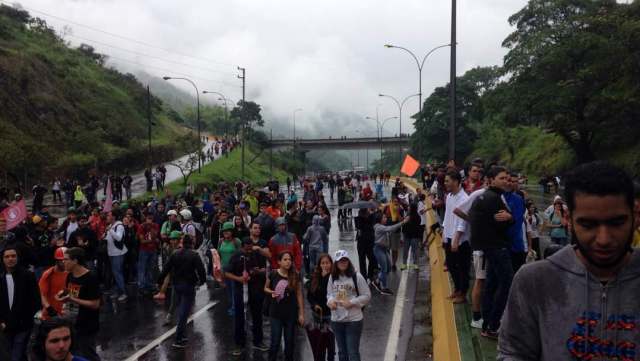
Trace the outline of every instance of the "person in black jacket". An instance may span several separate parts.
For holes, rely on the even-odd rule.
[[[403,269],[411,269],[418,270],[417,261],[417,250],[422,239],[423,234],[423,230],[420,225],[421,219],[418,213],[418,208],[416,203],[411,203],[409,207],[409,222],[402,227],[402,233],[404,241],[403,248],[403,262],[400,268]],[[412,259],[413,263],[408,263],[409,250],[411,250]]]
[[[39,289],[33,273],[18,265],[18,250],[12,246],[7,246],[2,252],[3,270],[0,274],[0,329],[6,337],[11,361],[27,361],[26,351],[33,324],[34,315],[41,307]]]
[[[490,182],[490,187],[474,201],[469,213],[471,230],[471,245],[474,250],[483,251],[487,270],[487,274],[483,291],[482,308],[483,323],[481,336],[497,339],[497,332],[502,314],[504,310],[513,277],[513,270],[510,255],[510,242],[506,234],[507,229],[513,221],[512,217],[502,195],[507,188],[510,177],[505,167],[495,166],[488,171],[487,176]]]
[[[163,283],[166,276],[171,273],[171,281],[173,285],[178,307],[177,315],[178,317],[176,335],[176,341],[172,346],[176,348],[185,348],[188,340],[185,333],[186,329],[187,320],[195,300],[196,288],[204,284],[206,280],[205,269],[199,254],[192,249],[194,242],[190,235],[185,235],[182,240],[183,248],[172,254],[167,262],[158,279],[159,286]]]
[[[378,265],[373,251],[374,245],[374,223],[373,216],[368,209],[361,209],[355,219],[355,226],[358,232],[356,237],[359,262],[359,269],[364,278],[368,280],[373,279]]]
[[[318,263],[315,267],[311,280],[311,284],[308,290],[307,296],[315,321],[322,326],[329,326],[331,319],[331,311],[327,305],[327,290],[329,278],[333,267],[333,261],[330,255],[326,254],[321,254],[318,259]],[[335,357],[335,338],[333,333],[329,329],[330,336],[330,340],[327,349],[326,361],[333,361]],[[319,359],[325,361],[324,351]]]

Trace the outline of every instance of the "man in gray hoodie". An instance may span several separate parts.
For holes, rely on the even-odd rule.
[[[328,243],[328,236],[326,230],[323,225],[320,224],[322,218],[318,215],[314,215],[312,219],[312,225],[308,228],[303,237],[304,244],[306,244],[309,250],[309,256],[311,267],[311,273],[316,266],[319,256],[322,252],[323,248],[323,243]]]
[[[639,360],[640,335],[638,322],[640,313],[640,253],[632,251],[631,246],[634,227],[634,202],[632,181],[623,170],[604,162],[594,162],[577,167],[566,178],[565,192],[570,218],[570,228],[573,242],[545,260],[526,265],[515,275],[500,331],[498,349],[498,360],[508,361],[541,360],[557,361],[572,360]]]

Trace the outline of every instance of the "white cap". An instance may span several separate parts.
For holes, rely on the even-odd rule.
[[[347,251],[345,250],[339,250],[335,252],[335,254],[334,261],[337,262],[344,258],[347,258],[347,260],[349,256]]]
[[[180,216],[185,220],[191,220],[192,218],[192,214],[190,210],[186,209],[182,209],[180,212]]]
[[[556,203],[558,201],[563,201],[561,196],[557,195],[556,195],[553,200],[553,203]]]
[[[167,216],[175,215],[176,216],[178,215],[177,211],[172,209],[173,210],[170,210],[167,212]]]

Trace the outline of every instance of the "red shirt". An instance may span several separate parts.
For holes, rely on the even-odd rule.
[[[58,314],[62,314],[63,303],[55,299],[55,295],[66,287],[68,272],[64,271],[61,272],[57,271],[55,265],[45,271],[41,277],[38,283],[41,295],[43,295]],[[44,309],[42,313],[42,318],[46,320],[49,319],[48,313]]]
[[[470,178],[467,178],[463,183],[463,187],[466,193],[469,194],[483,187],[483,182],[480,180],[477,181],[472,183]]]
[[[293,263],[297,271],[300,272],[302,267],[302,253],[300,243],[297,238],[295,234],[289,233],[293,238],[293,242],[285,243],[281,242],[282,236],[278,234],[272,237],[268,244],[268,247],[271,254],[271,260],[270,258],[271,268],[275,270],[279,268],[278,261],[278,255],[284,251],[288,251],[292,253],[293,257]]]
[[[104,222],[98,214],[98,216],[92,215],[89,218],[89,225],[91,229],[95,232],[98,237],[102,237],[103,236],[106,229],[106,226]]]
[[[160,232],[160,228],[158,224],[154,223],[145,223],[140,224],[137,230],[137,236],[140,243],[140,250],[142,251],[153,252],[157,250],[158,239]],[[151,241],[149,242],[144,242],[144,240]]]

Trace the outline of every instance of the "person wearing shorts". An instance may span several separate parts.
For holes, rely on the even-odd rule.
[[[483,321],[481,314],[482,291],[486,277],[486,263],[484,257],[483,252],[479,250],[473,250],[473,262],[475,279],[471,294],[472,302],[472,314],[473,314],[471,326],[475,328],[481,329]],[[454,214],[468,221],[469,217],[468,214],[474,201],[485,192],[486,188],[482,188],[470,193],[468,199],[454,210]]]

